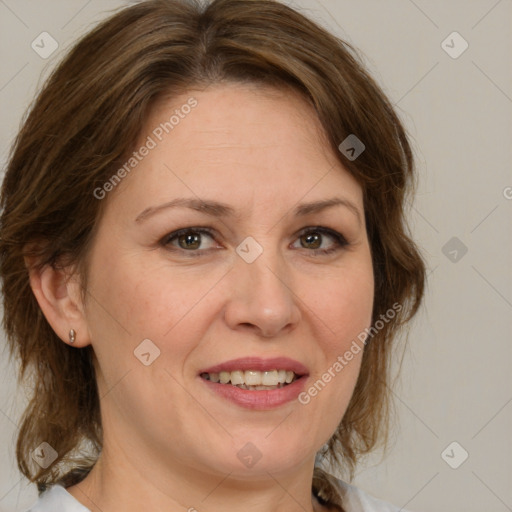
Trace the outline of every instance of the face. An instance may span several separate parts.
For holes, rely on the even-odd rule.
[[[249,478],[257,474],[290,472],[313,459],[316,452],[332,435],[345,412],[359,373],[362,349],[341,367],[339,362],[371,320],[374,286],[370,249],[365,226],[362,191],[355,179],[345,170],[322,137],[321,127],[311,107],[295,94],[234,84],[211,87],[156,104],[136,148],[140,158],[123,180],[103,200],[108,202],[90,253],[90,275],[85,310],[90,339],[96,356],[105,440],[111,451],[120,450],[143,466],[228,474]],[[174,114],[180,114],[172,129],[161,127]]]

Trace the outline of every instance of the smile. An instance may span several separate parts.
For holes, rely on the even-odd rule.
[[[299,377],[293,371],[281,369],[275,369],[269,371],[247,370],[237,370],[229,372],[225,371],[208,373],[202,373],[201,377],[214,383],[227,384],[246,390],[269,390],[281,388],[291,383]]]

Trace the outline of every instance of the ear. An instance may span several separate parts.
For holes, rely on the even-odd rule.
[[[71,272],[69,268],[55,268],[51,265],[47,265],[40,269],[33,265],[32,259],[24,258],[29,274],[31,288],[44,315],[56,334],[66,343],[70,343],[69,333],[72,328],[75,332],[75,340],[71,346],[78,347],[83,347],[90,344],[90,338],[80,292],[80,287],[77,275]]]

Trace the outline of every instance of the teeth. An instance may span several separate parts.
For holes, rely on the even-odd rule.
[[[244,372],[244,382],[246,385],[255,386],[260,385],[262,384],[261,379],[262,381],[261,372],[255,371],[250,371],[250,370]]]
[[[282,387],[282,385],[289,384],[297,378],[296,374],[292,371],[281,370],[264,371],[248,370],[244,371],[238,370],[230,372],[222,371],[219,373],[205,373],[201,375],[205,378],[216,383],[226,384],[230,383],[243,389],[265,389],[277,387]]]
[[[233,371],[230,376],[230,380],[232,385],[235,385],[244,384],[244,372],[240,371]]]
[[[268,386],[277,385],[278,381],[278,374],[277,370],[272,370],[274,371],[267,371],[263,372],[261,380],[261,384],[265,386]]]
[[[262,386],[264,385],[258,386],[247,385],[243,384],[237,385],[235,387],[246,390],[271,390],[281,388],[287,385],[283,383],[281,383],[275,386]]]

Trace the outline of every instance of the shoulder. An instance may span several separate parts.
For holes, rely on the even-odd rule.
[[[341,495],[344,508],[349,512],[408,512],[408,511],[400,507],[378,499],[355,486],[333,477],[332,479],[339,490]]]
[[[90,512],[90,510],[77,501],[62,485],[54,485],[49,489],[42,493],[37,500],[27,512]]]

